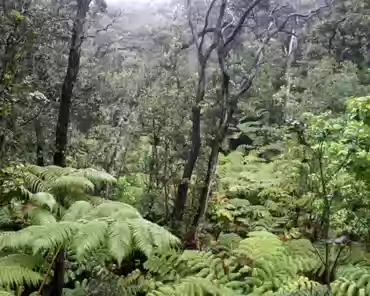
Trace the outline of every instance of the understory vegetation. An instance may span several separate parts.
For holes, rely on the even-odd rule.
[[[163,1],[45,0],[5,0],[0,2],[0,296],[328,296],[370,296],[370,26],[370,2],[366,0],[177,0]]]

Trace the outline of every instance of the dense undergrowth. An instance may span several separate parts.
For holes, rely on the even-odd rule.
[[[135,184],[129,183],[114,190],[117,180],[106,172],[93,169],[77,169],[52,166],[41,167],[33,165],[9,167],[2,171],[2,196],[0,244],[0,283],[3,295],[23,295],[27,293],[46,293],[57,270],[53,269],[57,255],[64,249],[66,257],[64,294],[72,295],[178,295],[370,295],[370,255],[367,251],[369,239],[367,229],[368,218],[367,187],[368,140],[367,109],[369,97],[353,99],[349,104],[347,113],[342,117],[334,117],[330,113],[317,116],[305,115],[306,123],[293,123],[281,148],[281,153],[270,159],[262,158],[258,150],[246,154],[238,150],[222,157],[217,173],[217,186],[210,201],[205,221],[198,233],[196,250],[183,249],[182,242],[165,228],[147,220],[132,206],[121,201]],[[130,193],[131,198],[139,198],[140,194],[135,190]],[[112,193],[113,200],[102,198]]]

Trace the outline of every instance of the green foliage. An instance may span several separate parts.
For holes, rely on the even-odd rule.
[[[24,250],[31,249],[34,255],[46,251],[55,251],[61,246],[70,248],[71,252],[75,254],[77,259],[82,260],[99,248],[105,246],[112,257],[120,264],[123,258],[127,257],[136,249],[148,256],[152,253],[153,249],[166,249],[179,243],[178,240],[163,228],[142,218],[138,212],[133,208],[127,205],[117,202],[113,202],[107,201],[97,206],[93,206],[87,202],[79,201],[72,205],[60,222],[52,221],[45,222],[40,225],[33,225],[19,231],[13,232],[4,232],[0,233],[0,249]]]
[[[13,288],[26,285],[35,286],[42,281],[42,275],[34,270],[40,263],[40,258],[29,255],[23,254],[13,254],[9,255],[0,257],[0,287],[4,287]]]
[[[155,254],[144,265],[145,271],[142,273],[138,270],[124,278],[122,282],[136,284],[140,291],[145,291],[149,295],[278,295],[325,295],[326,287],[319,282],[315,281],[314,277],[323,273],[323,264],[314,246],[306,239],[283,241],[273,234],[266,232],[251,232],[249,236],[232,247],[226,257],[224,252],[221,258],[221,253],[206,251],[185,251],[181,254],[176,252]],[[333,296],[342,295],[341,293],[359,293],[349,295],[363,295],[368,281],[367,271],[368,265],[343,265],[338,270],[335,280],[331,283]],[[137,295],[136,293],[125,295]]]
[[[370,154],[370,97],[359,97],[369,93],[369,6],[366,1],[337,0],[318,17],[289,18],[283,31],[272,37],[262,50],[258,50],[271,18],[278,24],[293,13],[304,14],[313,1],[291,1],[281,9],[263,1],[253,9],[253,15],[232,43],[224,62],[229,76],[229,98],[223,96],[218,60],[211,58],[207,64],[204,96],[198,103],[195,88],[200,84],[194,47],[185,14],[172,3],[165,6],[148,28],[141,28],[143,21],[152,21],[151,6],[142,11],[125,3],[124,18],[102,13],[94,9],[105,1],[92,1],[84,43],[68,128],[67,163],[75,168],[51,166],[58,100],[67,62],[71,15],[75,5],[56,6],[49,1],[14,1],[0,3],[0,222],[0,295],[20,295],[25,285],[35,288],[39,286],[57,251],[63,248],[67,251],[65,279],[76,289],[65,289],[65,295],[150,295],[237,295],[260,296],[295,295],[330,295],[326,288],[330,283],[332,295],[370,296],[369,248],[370,244]],[[179,250],[180,241],[161,225],[168,226],[184,168],[193,135],[189,134],[197,111],[200,107],[200,150],[190,178],[186,210],[181,228],[187,228],[205,185],[210,147],[217,141],[227,155],[220,155],[209,199],[205,203],[206,214],[196,237],[198,250]],[[224,34],[245,8],[246,1],[226,1]],[[208,3],[193,2],[194,31],[198,32]],[[235,90],[245,81],[254,83],[247,92],[235,96]],[[210,11],[209,24],[215,24],[218,8]],[[55,275],[53,269],[46,279],[48,285]],[[253,64],[259,58],[255,74]],[[221,125],[225,118],[227,127]]]

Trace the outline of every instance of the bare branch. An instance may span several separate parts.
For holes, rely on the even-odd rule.
[[[117,15],[115,15],[111,22],[104,27],[95,31],[96,32],[92,35],[89,35],[84,37],[85,39],[90,38],[95,38],[98,34],[102,32],[106,32],[114,25],[117,20],[121,15],[123,11],[124,10],[120,10]]]
[[[225,41],[225,47],[227,47],[234,39],[240,31],[247,17],[251,12],[262,0],[253,0],[252,2],[240,18],[234,29],[230,35],[230,36],[227,37]]]
[[[214,31],[213,41],[212,45],[208,48],[204,56],[206,61],[208,60],[213,50],[217,48],[217,46],[220,42],[220,38],[222,37],[221,30],[222,21],[223,21],[227,4],[228,3],[224,0],[222,0],[222,2],[220,6],[220,10],[218,18],[217,17],[216,27]]]
[[[191,0],[187,0],[188,21],[189,27],[190,27],[194,42],[198,52],[198,57],[202,56],[202,54],[199,43],[198,39],[199,34],[197,32],[192,20],[192,11],[191,6],[192,8]],[[204,38],[204,35],[202,35],[202,38]]]
[[[208,27],[210,14],[217,0],[212,0],[212,1],[209,6],[207,10],[204,23],[204,27],[202,31],[203,32],[205,32]],[[201,40],[199,47],[200,45],[200,50],[202,50],[205,38],[205,34],[203,34]]]
[[[215,29],[216,28],[207,28],[207,29],[201,32],[199,32],[195,39],[192,34],[192,38],[189,42],[185,43],[185,42],[181,45],[180,49],[182,50],[187,49],[196,42],[194,40],[199,38],[209,33],[214,33]]]
[[[254,61],[252,65],[247,73],[248,73],[241,84],[239,92],[236,94],[236,98],[238,98],[247,91],[248,91],[252,84],[252,82],[257,74],[261,64],[263,56],[263,52],[266,46],[274,36],[280,32],[284,31],[284,27],[285,27],[289,20],[295,17],[309,19],[316,15],[323,9],[327,7],[326,5],[313,10],[306,14],[294,13],[289,14],[280,25],[273,30],[270,29],[274,24],[277,25],[273,19],[270,23],[267,30],[266,29],[267,34],[257,51]]]

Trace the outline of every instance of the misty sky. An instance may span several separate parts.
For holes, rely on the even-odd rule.
[[[131,0],[107,0],[105,1],[109,4],[120,4],[118,3],[132,2],[130,3],[135,2]],[[136,1],[141,2],[145,2],[156,1],[154,0],[135,0]]]

